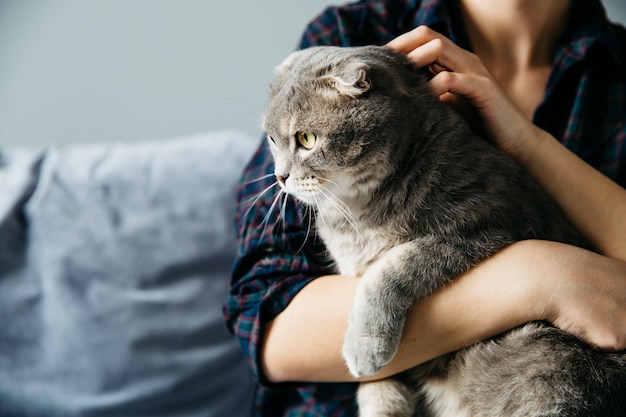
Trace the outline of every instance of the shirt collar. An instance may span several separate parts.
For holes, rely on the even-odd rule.
[[[562,60],[580,61],[586,58],[593,48],[598,52],[609,56],[617,66],[626,67],[626,56],[620,45],[624,40],[619,37],[624,38],[624,28],[610,22],[603,6],[599,0],[574,0],[569,29],[565,33],[556,53],[556,58]]]

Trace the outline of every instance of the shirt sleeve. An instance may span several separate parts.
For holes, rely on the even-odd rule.
[[[326,251],[316,234],[310,210],[281,191],[274,178],[272,157],[264,140],[249,163],[237,188],[237,205],[235,224],[238,241],[238,250],[232,272],[230,293],[223,310],[228,327],[238,338],[244,354],[250,363],[257,379],[263,384],[267,382],[260,371],[259,348],[263,335],[264,325],[278,315],[299,291],[314,278],[331,273],[333,269],[325,256]]]

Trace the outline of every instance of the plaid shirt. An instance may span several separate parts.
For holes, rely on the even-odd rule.
[[[274,183],[272,159],[264,139],[245,171],[237,191],[239,204],[235,219],[239,245],[237,258],[233,267],[231,292],[224,309],[228,326],[239,338],[242,349],[259,381],[257,396],[257,416],[357,416],[354,398],[356,383],[321,384],[299,383],[271,385],[260,371],[260,344],[266,324],[284,309],[297,292],[315,278],[333,272],[324,256],[325,250],[310,225],[312,220],[300,204],[289,198],[276,199],[277,189]],[[571,25],[556,51],[553,71],[543,101],[534,114],[534,122],[554,136],[592,165],[623,186],[626,182],[626,29],[609,23],[598,0],[575,0]],[[301,48],[317,45],[355,46],[369,44],[382,44],[419,25],[427,25],[447,36],[460,46],[471,50],[456,3],[443,0],[370,0],[327,9],[309,25],[301,41]]]

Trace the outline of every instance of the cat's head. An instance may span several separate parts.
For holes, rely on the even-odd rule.
[[[415,124],[409,90],[419,89],[427,94],[424,81],[405,57],[384,47],[367,46],[354,48],[316,47],[293,53],[276,69],[276,77],[270,88],[270,97],[263,123],[275,162],[275,174],[284,190],[308,204],[318,204],[331,194],[340,199],[365,199],[397,169],[397,162],[406,150],[406,145],[400,138],[407,135],[408,124]]]

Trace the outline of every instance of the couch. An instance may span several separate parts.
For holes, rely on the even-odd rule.
[[[218,131],[187,137],[131,143],[81,144],[39,147],[0,147],[0,417],[61,417],[88,416],[117,417],[238,417],[251,415],[255,382],[234,338],[225,328],[221,308],[228,290],[229,272],[235,249],[232,222],[234,204],[233,187],[259,140],[237,131]]]

